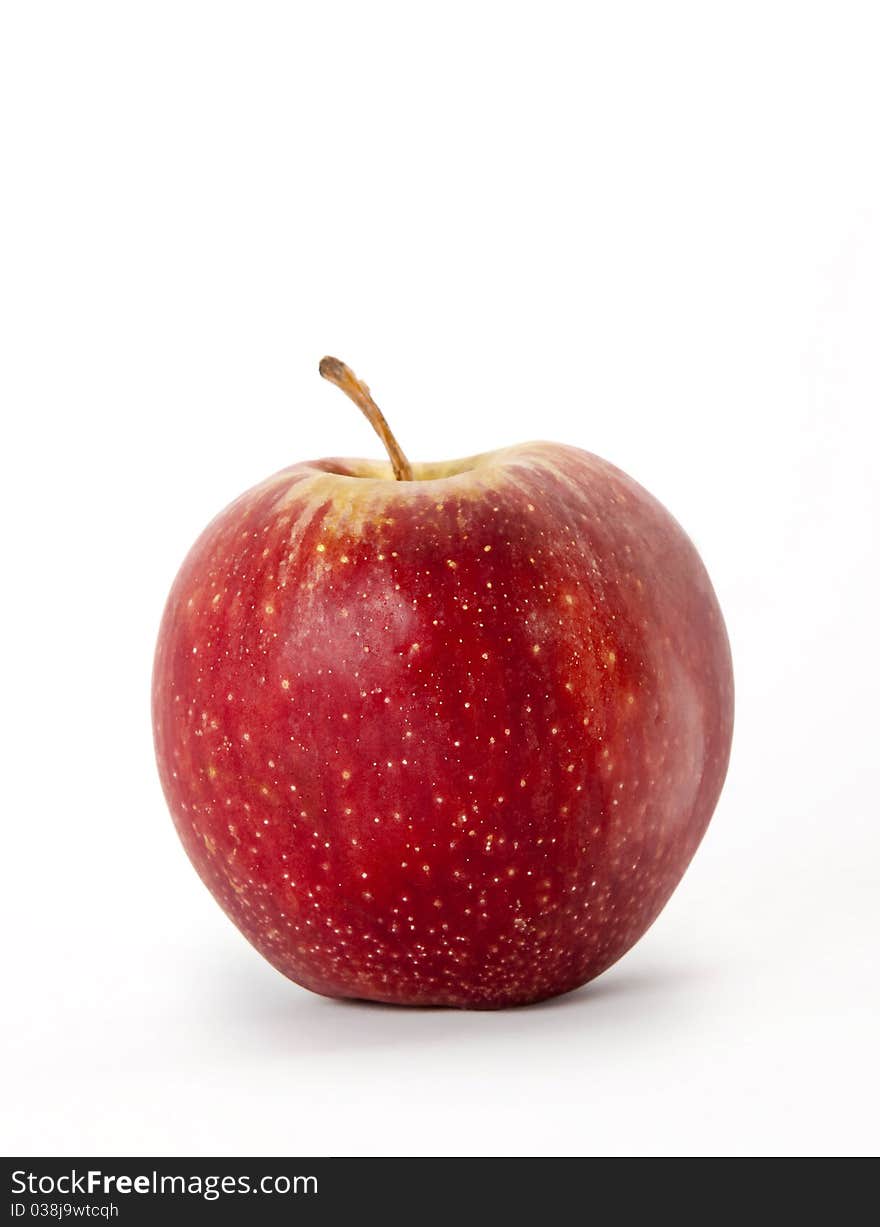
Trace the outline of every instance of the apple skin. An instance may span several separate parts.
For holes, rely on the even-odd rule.
[[[695,548],[669,512],[626,474],[588,452],[536,442],[448,464],[415,465],[415,481],[394,481],[385,463],[332,459],[291,466],[238,498],[210,524],[191,550],[174,583],[160,628],[153,679],[154,734],[162,785],[181,840],[201,879],[248,940],[283,974],[317,993],[400,1004],[489,1009],[537,1001],[583,985],[619,959],[651,925],[682,876],[708,825],[726,774],[733,724],[733,684],[728,641],[716,597]]]

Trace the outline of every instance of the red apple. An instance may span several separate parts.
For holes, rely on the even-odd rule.
[[[386,440],[393,463],[328,458],[287,468],[239,497],[208,526],[183,563],[169,597],[158,640],[152,693],[155,739],[162,784],[180,837],[200,877],[248,940],[283,974],[318,993],[404,1004],[491,1008],[528,1003],[573,989],[610,967],[646,932],[679,881],[707,827],[725,776],[732,734],[733,688],[728,640],[710,580],[691,541],[662,506],[623,472],[588,452],[541,441],[452,462],[408,465],[366,390],[340,362],[325,359],[321,371],[355,398]]]

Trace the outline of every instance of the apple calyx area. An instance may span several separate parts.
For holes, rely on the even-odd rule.
[[[368,388],[345,363],[331,356],[324,356],[319,365],[319,374],[339,388],[359,407],[383,443],[389,456],[396,481],[414,481],[412,467],[390,428],[381,410],[373,399]]]

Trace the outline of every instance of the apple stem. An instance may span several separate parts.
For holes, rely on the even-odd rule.
[[[370,395],[369,389],[346,364],[333,357],[325,356],[319,364],[319,374],[342,390],[361,410],[382,441],[388,453],[396,480],[413,481],[412,468],[391,430],[382,412]]]

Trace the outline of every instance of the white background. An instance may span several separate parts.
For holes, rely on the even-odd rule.
[[[880,399],[880,196],[876,6],[847,4],[321,3],[9,3],[0,17],[0,327],[3,442],[2,892],[5,978],[2,1150],[16,1154],[862,1153],[878,1149],[878,458]],[[411,456],[436,460],[540,436],[587,447],[624,467],[670,506],[700,547],[728,619],[739,689],[730,779],[701,852],[660,920],[632,953],[591,987],[541,1007],[493,1014],[409,1011],[325,1001],[280,978],[238,935],[199,883],[178,844],[154,772],[149,715],[150,656],[165,594],[183,554],[208,518],[238,492],[290,461],[328,454],[377,454],[367,423],[315,370],[325,351],[344,357],[371,385]]]

